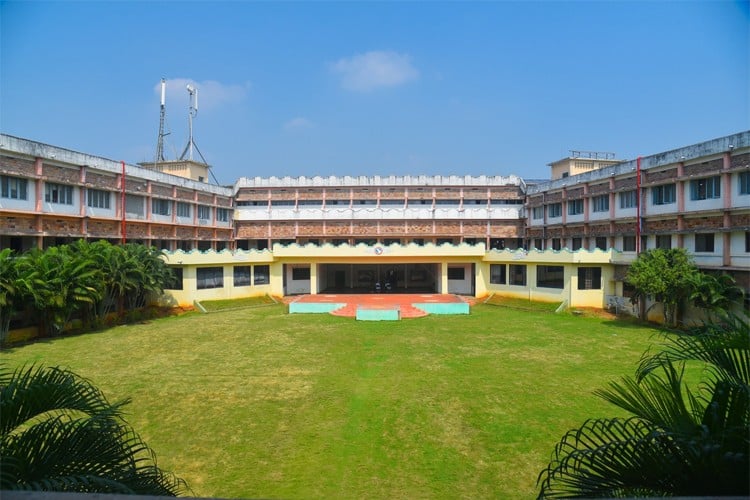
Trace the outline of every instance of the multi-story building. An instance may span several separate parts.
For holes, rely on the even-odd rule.
[[[61,244],[81,238],[145,243],[167,250],[213,249],[219,250],[232,245],[233,233],[232,225],[233,205],[232,189],[192,180],[3,134],[0,138],[0,248],[10,247],[17,250]]]
[[[526,241],[529,248],[548,249],[604,249],[613,248],[618,251],[614,263],[625,265],[632,261],[640,251],[652,248],[686,248],[701,269],[728,271],[745,288],[750,290],[750,147],[750,131],[710,141],[531,186],[526,192]]]
[[[519,177],[482,176],[478,177],[442,176],[424,176],[352,177],[240,178],[235,185],[237,209],[235,219],[237,248],[254,249],[270,248],[274,242],[281,243],[383,244],[472,243],[482,242],[489,248],[519,248],[523,246],[523,204],[526,185]]]
[[[179,302],[191,302],[195,298],[225,298],[267,293],[280,295],[332,291],[368,291],[387,281],[397,290],[483,295],[494,293],[600,307],[628,293],[623,280],[628,265],[641,250],[656,247],[685,247],[702,269],[728,271],[750,292],[750,135],[749,131],[631,161],[620,161],[610,154],[577,153],[551,164],[553,181],[527,183],[517,176],[417,176],[240,178],[233,188],[209,185],[193,167],[184,169],[197,181],[97,157],[5,135],[0,136],[0,246],[21,249],[46,246],[81,238],[138,241],[171,251],[165,256],[183,278],[182,290],[173,291]],[[183,167],[169,164],[169,172]]]
[[[617,160],[614,153],[605,152],[577,151],[571,150],[569,156],[549,164],[551,171],[551,179],[555,180],[585,173],[605,167],[615,165],[622,162]]]

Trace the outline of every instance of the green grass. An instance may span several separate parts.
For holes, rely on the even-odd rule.
[[[545,312],[554,313],[560,305],[560,302],[537,302],[524,299],[504,297],[497,295],[493,295],[483,302],[492,305],[525,311],[534,312]]]
[[[201,305],[209,312],[221,311],[226,310],[261,306],[275,304],[275,302],[269,295],[264,296],[237,299],[218,300],[206,301],[201,301]]]
[[[562,434],[590,417],[619,415],[618,410],[592,395],[592,391],[633,370],[655,331],[648,328],[596,318],[528,312],[489,305],[476,305],[469,316],[436,316],[396,322],[362,322],[326,315],[288,315],[283,304],[211,314],[189,314],[95,333],[44,341],[4,351],[0,357],[10,367],[33,362],[65,366],[94,381],[112,399],[132,397],[127,418],[157,453],[159,464],[186,479],[196,496],[304,498],[533,498],[536,480]]]

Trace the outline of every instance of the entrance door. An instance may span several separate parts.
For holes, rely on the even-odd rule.
[[[334,273],[334,287],[337,289],[344,289],[346,286],[346,272],[343,270],[336,270]]]

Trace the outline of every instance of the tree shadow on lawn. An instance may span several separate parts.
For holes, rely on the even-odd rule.
[[[627,316],[623,317],[618,317],[603,321],[603,324],[607,325],[607,326],[621,329],[636,330],[650,329],[656,331],[671,331],[656,323],[648,322],[632,317]]]

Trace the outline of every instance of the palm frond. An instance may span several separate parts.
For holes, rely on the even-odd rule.
[[[636,373],[638,380],[642,380],[650,373],[667,362],[690,361],[701,361],[709,364],[714,369],[742,384],[750,385],[750,327],[746,320],[735,314],[730,314],[723,317],[721,321],[706,324],[691,331],[691,335],[670,336],[666,337],[667,342],[656,355],[645,355]]]
[[[140,437],[127,426],[117,420],[100,416],[71,419],[63,415],[32,424],[24,432],[10,435],[0,441],[0,449],[9,469],[4,471],[2,489],[52,489],[56,491],[109,492],[160,495],[175,495],[184,490],[184,482],[157,469],[153,454]]]
[[[92,415],[102,414],[112,417],[120,415],[120,409],[128,400],[113,403],[109,403],[103,393],[89,381],[78,376],[69,371],[57,368],[33,366],[21,367],[10,373],[5,367],[0,367],[0,436],[4,436],[20,425],[32,418],[47,412],[57,411],[77,411]]]
[[[666,437],[651,423],[636,418],[626,419],[600,419],[586,421],[581,428],[568,432],[556,447],[550,464],[539,476],[537,484],[541,486],[539,498],[605,497],[662,496],[673,489],[673,479],[682,462],[678,449],[674,449],[672,441]]]
[[[674,432],[686,435],[691,435],[695,433],[705,408],[691,394],[683,392],[682,387],[684,368],[679,369],[670,363],[662,365],[663,377],[649,377],[638,383],[635,379],[628,377],[623,377],[620,382],[611,382],[609,389],[595,391],[595,394],[638,417],[651,422],[661,428],[670,429]]]

